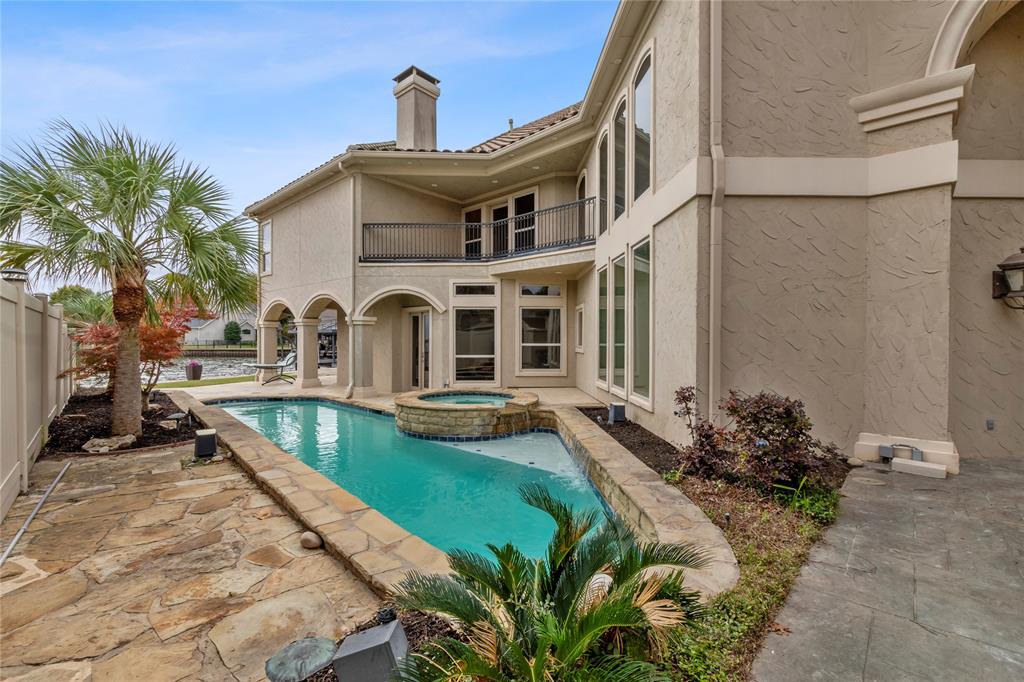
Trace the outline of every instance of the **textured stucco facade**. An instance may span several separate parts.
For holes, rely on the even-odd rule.
[[[673,415],[675,389],[694,384],[708,409],[728,390],[772,390],[803,399],[819,435],[862,457],[876,457],[879,445],[907,441],[955,474],[959,458],[1024,452],[1024,315],[991,298],[991,270],[1024,242],[1024,4],[940,0],[915,2],[626,2],[620,6],[585,98],[566,118],[481,153],[352,149],[251,207],[250,215],[273,226],[273,269],[262,278],[262,312],[267,325],[283,307],[314,318],[327,303],[338,308],[352,372],[337,370],[355,394],[400,392],[412,388],[411,316],[430,311],[430,386],[457,384],[455,312],[461,308],[494,309],[494,386],[576,387],[603,401],[626,402],[629,417],[672,441],[686,442],[685,426]],[[458,252],[469,237],[457,225],[477,210],[484,223],[531,192],[536,210],[563,207],[581,196],[616,199],[614,115],[623,101],[627,110],[621,216],[606,207],[605,230],[557,248],[489,261],[468,256],[437,263],[361,259],[388,238],[398,252],[419,253],[425,224],[434,225],[431,247]],[[621,389],[599,378],[599,272],[626,258],[626,299],[633,295],[635,253],[650,244],[650,357],[626,361]],[[529,373],[521,368],[523,284],[558,286],[561,293],[538,304],[561,310],[560,365],[550,371]],[[634,80],[648,58],[652,75],[650,187],[634,192]],[[625,358],[638,342],[635,303],[626,302]],[[494,284],[493,294],[460,297],[455,292],[458,283]],[[634,388],[633,365],[651,367],[649,396]],[[379,235],[365,224],[420,224],[420,228]],[[609,153],[602,187],[601,150]]]

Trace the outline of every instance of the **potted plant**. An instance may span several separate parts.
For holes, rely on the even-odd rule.
[[[191,360],[186,363],[185,368],[186,379],[190,381],[201,380],[202,372],[203,367],[202,363],[196,360]]]

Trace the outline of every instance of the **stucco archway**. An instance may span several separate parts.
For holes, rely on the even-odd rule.
[[[335,381],[338,386],[343,386],[348,382],[349,348],[348,312],[335,296],[327,292],[319,292],[308,299],[298,316],[298,322],[300,352],[299,373],[301,386],[315,386],[321,383],[319,373],[321,367],[329,368],[332,364],[335,368]],[[326,311],[334,311],[325,316]],[[308,362],[303,360],[303,354]]]
[[[259,320],[259,324],[270,323],[274,323],[279,322],[286,313],[292,314],[293,308],[286,302],[282,299],[275,299],[265,306],[263,308],[262,314]]]
[[[427,302],[437,313],[444,313],[446,310],[446,306],[430,293],[420,288],[401,285],[382,288],[370,296],[360,305],[355,314],[355,317],[364,317],[373,305],[385,298],[394,295],[406,294],[420,298]]]
[[[299,317],[303,319],[318,319],[325,309],[332,308],[338,311],[344,316],[348,317],[348,311],[342,303],[334,296],[327,292],[319,292],[310,298],[300,312]]]
[[[932,76],[956,69],[975,45],[998,20],[1017,4],[1018,0],[957,0],[950,9],[941,26],[932,47],[925,75]]]

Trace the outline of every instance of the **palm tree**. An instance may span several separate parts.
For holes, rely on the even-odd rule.
[[[63,305],[65,318],[84,324],[89,324],[109,322],[113,320],[112,298],[109,292],[97,292],[79,285],[68,285],[60,288],[50,296],[49,303]]]
[[[253,229],[243,218],[230,216],[227,191],[205,170],[180,159],[174,146],[149,143],[123,128],[105,125],[95,132],[63,121],[53,124],[41,144],[31,143],[17,150],[12,161],[0,160],[0,265],[31,269],[51,279],[84,282],[100,280],[112,290],[112,310],[119,332],[111,428],[113,435],[140,434],[142,405],[138,327],[144,316],[155,316],[155,301],[190,302],[202,310],[213,307],[225,312],[238,311],[254,302],[256,283],[251,270],[257,257]]]
[[[411,575],[401,583],[396,600],[403,608],[440,613],[455,619],[466,638],[439,638],[407,658],[397,674],[402,681],[473,680],[549,682],[553,680],[644,681],[666,679],[649,660],[662,649],[668,631],[698,610],[696,593],[682,589],[682,570],[704,566],[704,553],[690,545],[645,542],[610,513],[602,520],[596,512],[580,513],[552,497],[543,487],[533,483],[519,489],[524,502],[549,514],[557,523],[544,559],[532,560],[511,544],[488,547],[495,560],[459,549],[450,553],[449,562],[453,575]]]

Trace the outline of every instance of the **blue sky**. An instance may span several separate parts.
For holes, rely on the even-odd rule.
[[[442,80],[438,107],[438,144],[444,148],[468,147],[505,129],[509,116],[521,124],[582,99],[615,9],[616,2],[475,3],[319,2],[123,2],[5,2],[0,3],[2,76],[0,143],[6,155],[12,144],[39,135],[47,122],[59,117],[89,126],[103,120],[122,124],[153,139],[175,143],[185,156],[207,166],[231,191],[238,210],[340,152],[350,143],[393,139],[396,120],[391,78],[413,62]]]

